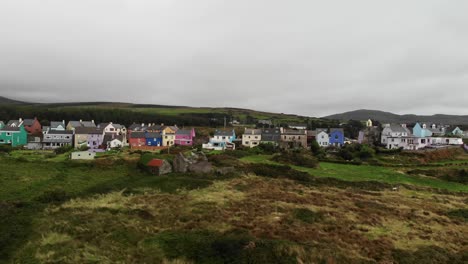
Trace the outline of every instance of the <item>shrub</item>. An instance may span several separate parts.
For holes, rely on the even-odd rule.
[[[283,165],[259,164],[249,164],[246,168],[248,171],[260,176],[272,178],[285,178],[302,182],[308,182],[312,180],[311,176],[308,173],[299,171],[293,169],[289,166]]]
[[[15,149],[12,146],[8,145],[0,145],[0,152],[7,153],[9,153]]]
[[[447,215],[451,218],[453,218],[463,220],[466,222],[468,222],[468,209],[455,209],[457,210],[452,210],[448,212],[447,211]]]
[[[293,214],[295,218],[304,222],[309,223],[314,223],[319,221],[323,219],[323,214],[319,212],[315,212],[310,210],[306,208],[299,208],[294,210]]]
[[[311,155],[307,153],[299,152],[284,152],[280,154],[273,157],[272,160],[276,161],[277,162],[289,164],[306,167],[313,168],[314,168],[318,167],[319,163],[317,159]]]
[[[73,148],[72,146],[63,146],[61,147],[60,147],[54,150],[55,153],[58,154],[63,154],[68,152],[74,149]]]
[[[47,190],[45,191],[34,200],[36,200],[43,203],[51,203],[62,202],[68,200],[69,198],[68,194],[63,190],[61,189],[54,189],[52,190]]]

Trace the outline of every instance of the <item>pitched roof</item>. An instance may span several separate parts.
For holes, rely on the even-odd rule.
[[[387,126],[383,128],[389,128],[392,132],[409,133],[409,129],[401,126],[402,125],[396,124],[388,124],[390,125],[385,125]]]
[[[306,130],[300,130],[288,129],[284,129],[282,134],[291,135],[306,135]]]
[[[260,135],[262,134],[262,130],[260,129],[252,129],[246,128],[244,134],[247,135]]]
[[[150,160],[147,164],[147,166],[154,167],[161,167],[163,165],[164,161],[165,160],[157,159],[154,159]]]
[[[34,124],[35,119],[24,119],[23,121],[23,125],[26,126],[30,126]]]
[[[95,123],[91,121],[82,121],[81,124],[83,127],[96,127]]]
[[[61,126],[65,127],[64,123],[59,121],[51,121],[50,124],[50,128],[58,128],[56,127]]]
[[[145,138],[145,132],[133,132],[130,134],[130,138]]]
[[[128,127],[128,130],[137,131],[142,130],[147,128],[147,126],[145,125],[142,126],[142,124],[138,124],[134,123]]]
[[[344,134],[344,129],[342,128],[330,128],[330,134],[331,134],[335,132],[339,132],[343,134]]]
[[[3,121],[0,121],[0,125],[5,125]]]
[[[214,134],[216,136],[233,136],[234,134],[234,132],[232,130],[228,131],[220,130],[216,130]]]
[[[65,130],[64,131],[58,130],[49,130],[48,129],[47,134],[65,135],[73,135],[73,131]]]
[[[82,126],[80,122],[81,121],[69,121],[68,125],[69,125],[75,128],[80,127]]]
[[[12,125],[17,126],[18,126],[22,123],[18,120],[9,120],[7,124],[7,126],[14,126]]]
[[[307,136],[312,137],[317,135],[317,131],[315,130],[307,130]]]
[[[179,129],[181,130],[177,130],[175,134],[178,135],[190,135],[192,134],[192,130],[187,130]]]
[[[161,136],[161,134],[157,132],[148,132],[145,134],[145,138],[160,138]]]
[[[110,134],[106,134],[103,139],[103,143],[108,143],[106,142],[112,141],[116,139],[116,140],[123,141],[123,136],[121,135]]]
[[[104,133],[103,128],[89,127],[76,127],[75,130],[75,134],[102,134]]]
[[[4,131],[11,132],[20,131],[20,127],[12,127],[6,126],[1,129],[0,130],[0,131]]]

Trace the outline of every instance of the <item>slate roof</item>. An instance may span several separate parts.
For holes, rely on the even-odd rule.
[[[260,129],[250,129],[246,128],[244,134],[247,135],[260,135],[262,134],[262,130]]]
[[[12,126],[13,125],[18,126],[20,124],[19,120],[9,120],[7,124],[7,126]]]
[[[59,138],[55,139],[51,138],[43,138],[43,142],[46,143],[70,143],[74,140],[71,138],[68,139],[64,138]]]
[[[406,133],[410,133],[409,129],[401,126],[402,125],[394,124],[390,124],[390,129],[394,132]]]
[[[75,134],[103,134],[104,131],[103,128],[87,127],[76,127],[75,130]]]
[[[20,127],[10,127],[6,126],[1,129],[0,130],[0,131],[4,131],[11,132],[20,131]]]
[[[300,130],[288,129],[284,129],[283,133],[281,134],[288,135],[306,135],[306,134],[305,130]]]
[[[32,126],[34,123],[35,119],[24,119],[23,121],[23,125],[26,126]]]
[[[91,121],[82,121],[82,126],[85,127],[96,127],[95,123]]]
[[[63,126],[65,129],[65,124],[63,122],[57,121],[51,121],[50,124],[50,128],[57,128],[59,126]]]
[[[145,138],[145,132],[133,132],[130,134],[130,138]]]
[[[73,135],[73,131],[66,130],[62,131],[58,130],[59,131],[55,130],[50,130],[46,133],[49,135]]]
[[[146,129],[149,130],[163,130],[164,128],[163,126],[159,125],[152,125],[154,126],[150,126]]]
[[[332,134],[334,132],[339,132],[343,134],[344,134],[344,132],[343,128],[330,128],[330,134]]]
[[[233,136],[234,134],[232,130],[230,131],[216,130],[214,134],[214,136]]]
[[[5,125],[3,121],[0,121],[0,126]]]
[[[279,142],[281,136],[281,132],[280,129],[276,128],[271,128],[273,129],[263,129],[262,132],[262,136],[261,141]]]
[[[148,132],[145,134],[145,138],[160,138],[161,136],[161,134],[156,132]]]
[[[82,126],[80,122],[81,121],[69,121],[69,122],[68,124],[75,128],[80,127]]]
[[[307,130],[307,136],[310,137],[315,137],[317,135],[317,131],[315,130]]]
[[[147,126],[146,125],[142,126],[142,124],[137,124],[135,123],[128,127],[128,130],[137,131],[141,131],[147,128]]]
[[[176,133],[176,135],[191,135],[192,131],[193,130],[184,130],[180,129],[182,130],[177,130]]]

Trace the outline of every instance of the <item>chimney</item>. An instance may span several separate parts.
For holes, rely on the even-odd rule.
[[[141,127],[144,127],[146,125],[143,123],[142,122]]]
[[[406,128],[408,126],[405,124],[401,124],[402,127]]]
[[[92,120],[91,121],[94,125],[94,120]]]
[[[19,123],[20,123],[24,120],[22,118],[19,118]]]
[[[114,123],[112,122],[108,123],[112,125]]]
[[[80,119],[79,122],[82,123],[82,119]]]
[[[161,126],[164,126],[164,123],[161,123]]]
[[[62,122],[65,126],[65,120],[62,120]]]

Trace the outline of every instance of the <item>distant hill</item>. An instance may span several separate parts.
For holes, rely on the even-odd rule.
[[[362,121],[370,119],[372,120],[376,120],[382,123],[412,123],[419,122],[438,123],[450,125],[468,125],[468,115],[446,115],[442,114],[430,115],[415,115],[411,114],[401,115],[396,114],[382,111],[361,109],[361,110],[352,111],[339,114],[336,114],[324,117],[322,118],[329,119],[334,119],[343,121],[354,120],[358,120]]]
[[[28,103],[20,101],[15,100],[0,96],[0,104],[28,104]]]

